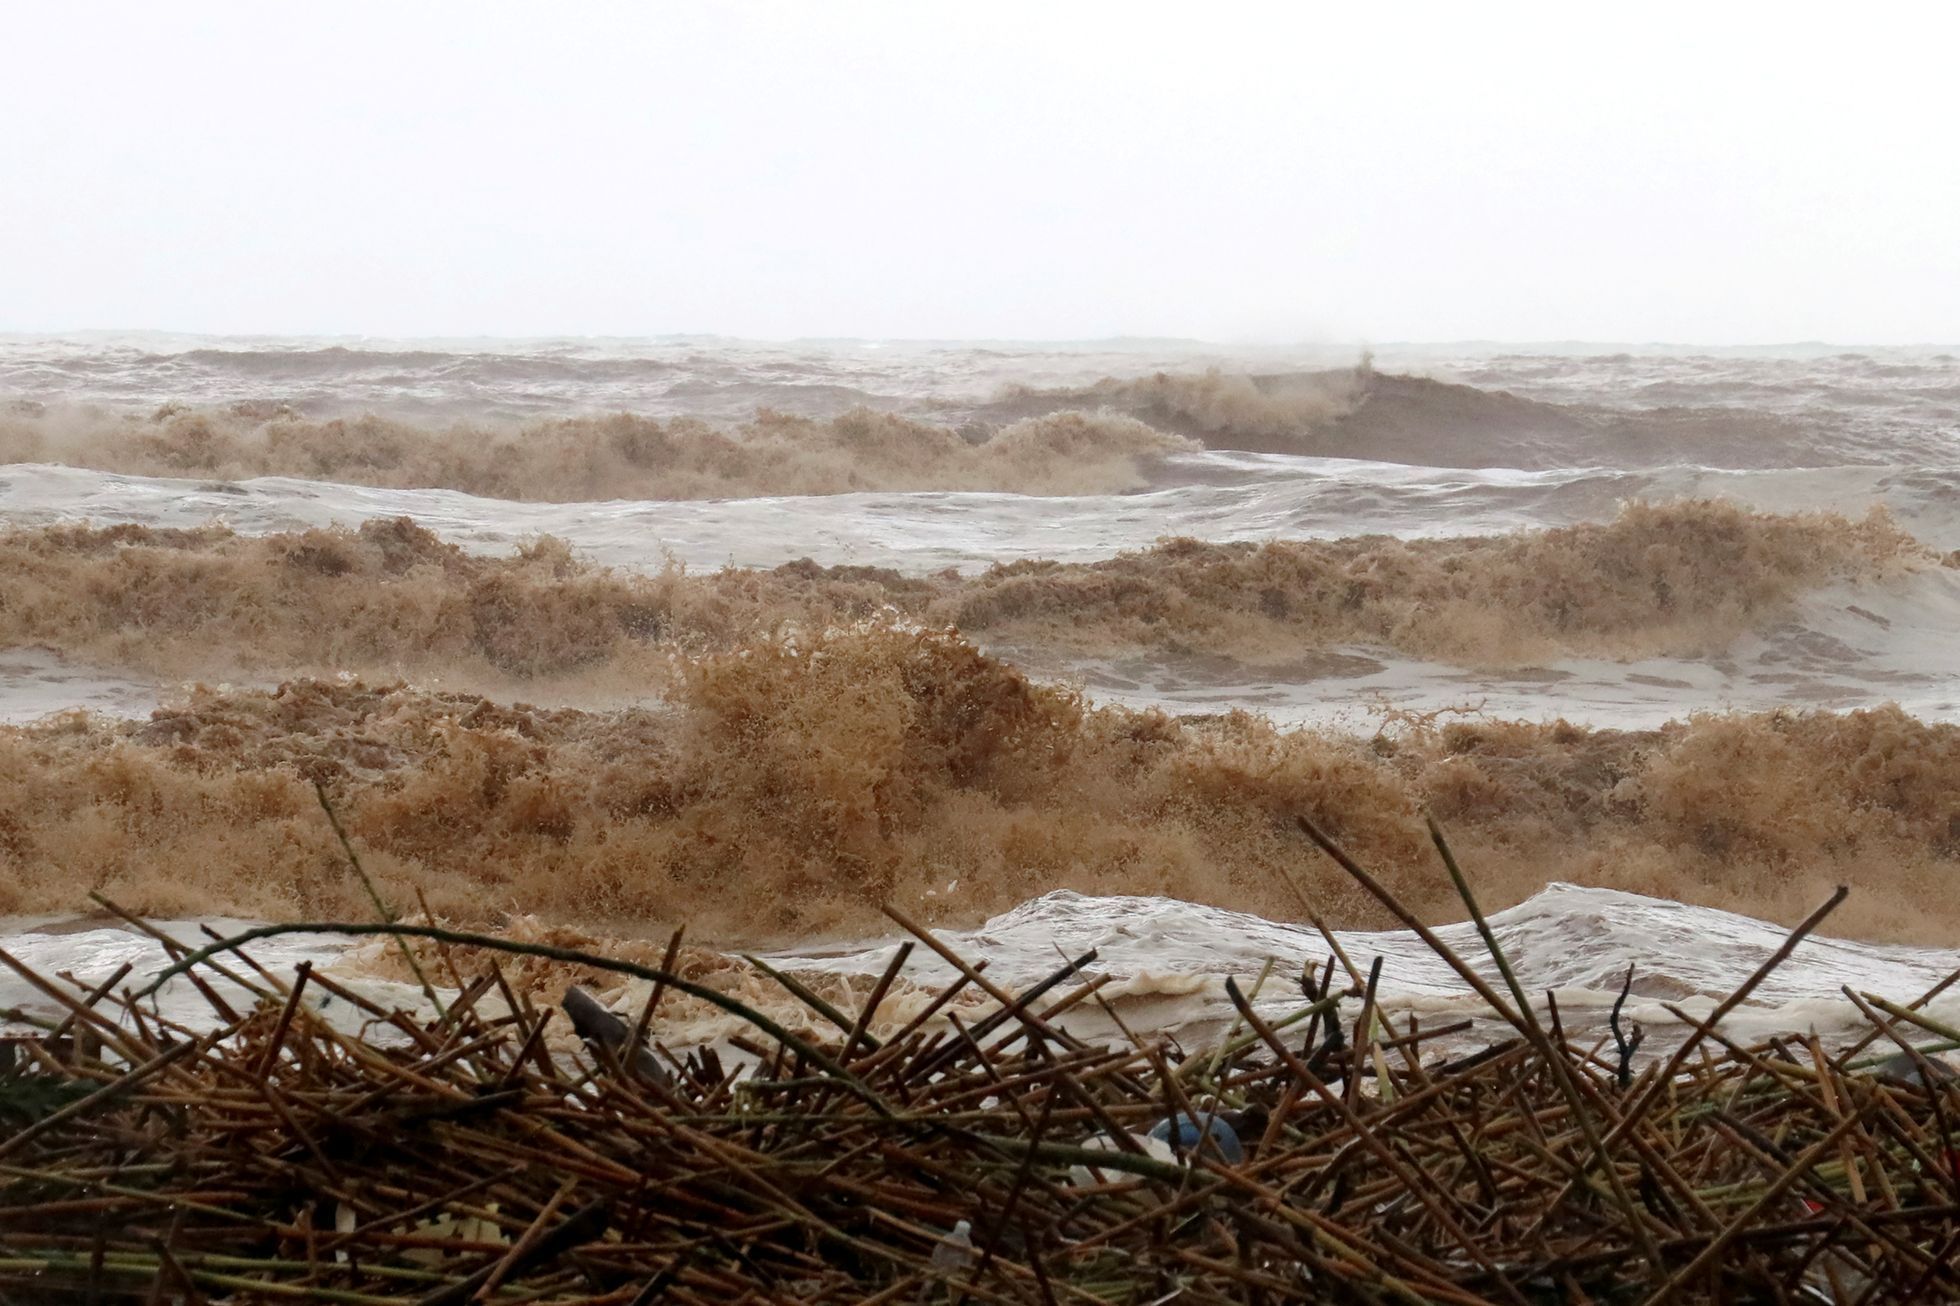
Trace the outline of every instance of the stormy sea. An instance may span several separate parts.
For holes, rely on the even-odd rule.
[[[690,973],[754,991],[747,952],[830,985],[881,974],[892,957],[894,906],[1012,985],[1093,946],[1109,1010],[1134,1027],[1197,1031],[1227,1012],[1221,982],[1318,967],[1333,948],[1384,961],[1381,1000],[1424,1011],[1474,1005],[1458,978],[1300,833],[1307,816],[1444,936],[1475,946],[1425,823],[1443,828],[1527,983],[1577,1012],[1604,1009],[1632,970],[1633,1014],[1660,1026],[1735,988],[1837,884],[1852,896],[1736,1018],[1805,1030],[1852,1018],[1845,983],[1909,1001],[1960,964],[1960,360],[1935,348],[1702,350],[1586,344],[1232,348],[1178,341],[757,343],[715,338],[417,341],[102,335],[0,339],[0,943],[31,966],[89,981],[163,956],[89,897],[192,931],[202,921],[359,919],[371,907],[320,804],[326,797],[388,900],[466,926],[652,957],[685,924]],[[313,941],[293,952],[411,996],[384,950]],[[921,995],[943,976],[927,957],[907,973]],[[37,1000],[9,979],[0,1007]]]

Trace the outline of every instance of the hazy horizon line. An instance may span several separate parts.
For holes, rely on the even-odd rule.
[[[1767,352],[1775,351],[1960,350],[1960,340],[1867,341],[1812,338],[1731,342],[1679,339],[1485,336],[1399,339],[1238,337],[1223,338],[1145,333],[1073,337],[1005,336],[807,334],[784,336],[752,336],[713,331],[477,333],[453,332],[412,333],[341,331],[217,331],[146,327],[92,327],[68,329],[0,329],[0,341],[107,341],[123,337],[148,337],[160,340],[312,343],[338,348],[347,343],[391,343],[421,345],[587,343],[711,343],[788,346],[1029,346],[1055,348],[1112,347],[1167,347],[1221,350],[1241,349],[1346,351],[1469,349],[1663,351]]]

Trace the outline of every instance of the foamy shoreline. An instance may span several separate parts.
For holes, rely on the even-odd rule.
[[[1032,987],[1068,958],[1097,953],[1076,982],[1099,982],[1100,1003],[1081,1004],[1063,1024],[1080,1037],[1113,1042],[1174,1033],[1191,1049],[1222,1036],[1235,1017],[1223,986],[1229,976],[1275,1021],[1302,1005],[1301,971],[1320,975],[1332,952],[1314,929],[1163,898],[1091,897],[1060,891],[1023,904],[971,930],[939,931],[939,940],[1010,993]],[[1785,930],[1747,917],[1619,892],[1558,884],[1489,920],[1519,979],[1542,1007],[1549,993],[1570,1036],[1601,1034],[1629,966],[1634,982],[1622,1015],[1648,1030],[1648,1057],[1666,1048],[1754,971],[1785,941]],[[1816,1033],[1828,1042],[1869,1028],[1842,987],[1910,1004],[1960,966],[1960,949],[1904,948],[1815,935],[1717,1028],[1745,1043],[1774,1032]],[[1336,931],[1335,942],[1361,972],[1383,961],[1378,999],[1383,1012],[1433,1029],[1468,1020],[1473,1026],[1439,1045],[1463,1049],[1500,1032],[1491,1011],[1428,945],[1408,931]],[[119,922],[99,917],[0,918],[0,948],[43,975],[66,974],[86,990],[130,966],[123,985],[139,989],[170,961],[162,945]],[[249,950],[259,965],[290,980],[297,966],[308,964],[381,1007],[425,1012],[426,998],[402,973],[392,942],[310,933],[257,942]],[[887,970],[904,934],[760,953],[762,960],[821,989],[875,979]],[[677,1004],[680,1013],[654,1027],[654,1037],[677,1051],[720,1043],[742,1023],[724,1013]],[[800,1004],[731,954],[715,983],[765,1012],[797,1020]],[[262,922],[218,917],[147,922],[190,949]],[[205,997],[186,982],[172,982],[157,996],[160,1015],[203,1031],[215,1017]],[[899,974],[903,988],[934,992],[959,977],[955,969],[919,948]],[[1472,925],[1439,926],[1437,936],[1495,984],[1502,983]],[[15,974],[0,975],[0,1006],[58,1019],[60,1008]],[[321,989],[308,998],[310,1009],[351,1032],[367,1022],[362,1012]],[[609,1001],[630,1014],[645,1003],[644,981],[602,987]],[[1947,995],[1920,1009],[1937,1022],[1960,1020],[1960,997]],[[886,1016],[894,1029],[912,1014],[899,1000]],[[955,1008],[967,1020],[991,1008],[983,1000]],[[1352,982],[1336,970],[1337,989]]]

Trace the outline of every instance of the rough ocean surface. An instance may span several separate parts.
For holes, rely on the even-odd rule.
[[[716,339],[481,341],[222,339],[109,334],[0,339],[0,521],[19,556],[41,566],[78,524],[196,532],[215,523],[283,553],[327,548],[312,533],[408,518],[471,557],[502,559],[548,535],[569,548],[525,563],[566,583],[587,573],[703,586],[688,602],[728,626],[729,595],[778,584],[783,563],[810,562],[781,583],[872,586],[907,621],[933,616],[922,586],[1006,589],[1005,564],[1068,566],[1069,604],[1101,604],[1105,646],[1059,623],[961,621],[980,646],[1038,677],[1079,687],[1090,703],[1197,719],[1244,709],[1279,726],[1378,740],[1420,719],[1567,722],[1579,730],[1649,731],[1704,714],[1900,709],[1930,730],[1960,718],[1960,359],[1941,349],[1410,346],[1376,349],[1233,349],[1172,341],[757,344]],[[1575,615],[1572,639],[1511,660],[1412,635],[1440,590],[1397,543],[1613,524],[1627,504],[1714,500],[1755,513],[1723,567],[1764,566],[1777,584],[1703,590],[1709,639],[1644,650]],[[361,665],[300,664],[287,654],[189,665],[143,656],[143,640],[292,641],[270,601],[217,587],[223,541],[124,536],[103,544],[73,593],[136,633],[122,647],[29,633],[66,627],[0,593],[0,715],[70,762],[112,731],[51,743],[49,720],[70,709],[137,718],[215,678],[245,695],[295,674],[401,674],[425,686],[474,683],[385,649]],[[1025,901],[957,939],[1008,979],[1033,978],[1063,952],[1095,944],[1142,1024],[1175,1028],[1215,1020],[1221,975],[1255,976],[1267,957],[1291,977],[1326,950],[1304,927],[1161,896],[1122,895],[1095,896],[1031,882]],[[1533,983],[1584,1009],[1636,964],[1645,1020],[1729,989],[1773,948],[1781,929],[1747,916],[1606,888],[1550,883],[1501,917]],[[1211,642],[1107,581],[1116,554],[1145,557],[1171,536],[1212,545],[1336,541],[1358,604],[1410,603],[1409,621],[1334,640],[1302,630],[1297,657]],[[1792,1020],[1832,1023],[1846,983],[1909,1000],[1960,962],[1960,954],[1875,940],[1811,945],[1760,999]],[[104,975],[134,946],[132,936],[23,922],[7,946],[41,967]],[[1960,859],[1960,788],[1944,788],[1947,814],[1914,808],[1914,894],[1941,920]],[[619,662],[605,678],[556,676],[484,693],[610,711],[661,702],[652,674]],[[1405,935],[1344,935],[1359,962],[1379,952],[1400,1001],[1447,1005],[1461,990]],[[1439,566],[1474,624],[1545,609],[1522,576],[1458,584],[1480,564],[1449,554]],[[1548,610],[1580,613],[1588,586],[1628,583],[1683,604],[1682,564],[1651,555],[1560,579],[1575,589]],[[844,975],[882,966],[882,941],[780,938],[784,963]],[[1827,550],[1876,508],[1911,549],[1852,567]],[[1299,595],[1272,581],[1232,637],[1285,640]],[[1935,794],[1960,746],[1935,734],[1913,744]],[[156,567],[174,549],[190,589],[145,608]],[[974,925],[998,903],[961,913],[953,884],[936,905],[948,923]],[[511,621],[542,621],[516,592],[497,591]],[[1787,922],[1789,901],[1721,895]],[[484,575],[448,566],[471,590],[481,634]],[[184,612],[221,612],[227,625],[182,625]],[[1801,872],[1801,852],[1748,867]],[[1793,536],[1776,523],[1836,515]],[[22,883],[48,868],[0,864]]]

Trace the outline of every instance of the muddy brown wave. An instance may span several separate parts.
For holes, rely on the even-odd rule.
[[[1552,468],[1594,464],[1629,467],[1683,464],[1725,467],[1790,467],[1894,461],[1910,455],[1897,430],[1888,430],[1889,444],[1845,423],[1842,414],[1767,412],[1729,405],[1630,406],[1563,402],[1432,377],[1380,371],[1365,363],[1354,369],[1270,373],[1162,372],[1140,378],[1109,378],[1084,387],[1013,387],[972,414],[976,420],[1006,421],[1065,409],[1090,408],[1133,416],[1157,428],[1189,436],[1214,449],[1373,460],[1431,467]],[[1910,450],[1912,455],[1942,456],[1943,440]]]
[[[1164,457],[1200,447],[1192,441],[1115,412],[1049,411],[996,427],[962,429],[861,407],[826,420],[766,411],[735,427],[622,413],[513,425],[461,423],[440,428],[374,415],[316,421],[278,404],[244,403],[222,410],[163,408],[146,418],[97,412],[0,413],[0,463],[51,462],[128,474],[225,479],[284,476],[399,489],[448,488],[491,498],[537,501],[672,500],[769,495],[828,495],[868,491],[992,491],[1039,495],[1117,493],[1141,487]]]
[[[0,607],[7,645],[41,645],[90,661],[174,676],[406,675],[495,692],[539,692],[538,684],[657,688],[674,656],[732,647],[775,634],[872,621],[961,630],[992,645],[1069,660],[1134,655],[1247,667],[1292,665],[1304,650],[1363,645],[1469,666],[1516,666],[1563,655],[1705,655],[1778,618],[1806,591],[1838,581],[1874,584],[1937,561],[1880,513],[1856,520],[1828,514],[1768,515],[1713,501],[1629,505],[1608,523],[1490,536],[1405,541],[1389,537],[1213,544],[1181,539],[1095,563],[1014,562],[968,576],[798,564],[694,574],[674,566],[652,575],[589,566],[548,536],[500,558],[470,554],[405,519],[253,537],[218,528],[58,527],[0,533]]]
[[[1086,705],[947,634],[870,629],[763,642],[694,660],[661,708],[600,713],[543,709],[391,685],[297,680],[274,691],[208,692],[141,722],[75,715],[0,732],[0,911],[73,911],[91,889],[144,913],[316,918],[366,914],[365,900],[314,798],[321,784],[389,898],[470,922],[530,914],[623,934],[686,922],[705,938],[801,937],[877,927],[886,901],[941,922],[968,924],[1049,889],[1168,895],[1298,920],[1309,908],[1333,925],[1383,925],[1379,912],[1301,842],[1292,819],[1303,812],[1332,831],[1431,920],[1461,911],[1422,834],[1424,808],[1445,823],[1490,906],[1517,902],[1555,878],[1791,920],[1842,881],[1861,887],[1839,928],[1872,937],[1949,941],[1960,914],[1947,887],[1960,869],[1960,727],[1924,723],[1898,711],[1708,716],[1643,733],[1503,723],[1416,724],[1372,737],[1281,730],[1243,713],[1201,722]]]
[[[1770,467],[1870,461],[1874,452],[1790,415],[1724,407],[1628,409],[1560,403],[1434,378],[1377,371],[1367,363],[1355,368],[1258,374],[1220,370],[1165,372],[1060,387],[1008,386],[991,400],[875,397],[836,385],[742,383],[743,402],[722,385],[670,388],[660,402],[693,401],[716,413],[756,409],[747,421],[717,421],[626,412],[525,421],[462,420],[434,425],[393,411],[323,417],[272,399],[252,399],[217,408],[168,403],[146,414],[26,403],[0,414],[0,462],[51,462],[129,474],[234,479],[277,475],[401,489],[439,488],[527,501],[645,500],[913,491],[992,491],[1042,495],[1120,493],[1163,481],[1167,455],[1206,449],[1338,457],[1449,467],[1655,466],[1673,463]],[[307,375],[326,364],[311,355],[273,354],[264,359],[272,377],[290,363]]]

